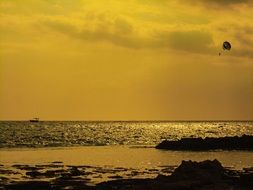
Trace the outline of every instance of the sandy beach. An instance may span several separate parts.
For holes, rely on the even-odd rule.
[[[0,163],[5,165],[18,164],[43,164],[58,161],[71,165],[86,165],[103,166],[108,165],[116,167],[127,167],[140,168],[155,167],[161,165],[179,165],[182,160],[191,160],[200,161],[208,159],[219,159],[224,166],[233,167],[236,169],[241,169],[245,167],[253,166],[253,151],[179,151],[167,151],[155,149],[154,147],[150,147],[146,148],[130,146],[84,146],[82,147],[68,147],[46,148],[2,148],[0,151]]]
[[[144,185],[141,189],[148,189],[144,187],[150,184],[165,184],[175,182],[180,179],[171,178],[180,166],[183,160],[201,162],[205,160],[213,160],[217,159],[223,167],[235,176],[239,176],[252,171],[253,161],[253,152],[244,150],[222,150],[218,148],[217,150],[200,150],[196,151],[188,150],[190,144],[202,145],[200,137],[207,137],[208,141],[202,140],[207,144],[214,144],[209,142],[210,140],[215,141],[212,137],[217,137],[221,140],[225,132],[231,135],[240,134],[252,135],[252,122],[139,122],[80,122],[76,121],[68,122],[40,122],[36,123],[7,121],[8,122],[0,122],[2,131],[0,135],[1,144],[0,153],[0,171],[1,175],[0,188],[5,190],[18,189],[83,189],[88,189],[92,188],[105,189],[125,188],[129,185],[134,186]],[[225,144],[228,148],[232,145],[236,144],[238,137],[226,138],[229,143],[222,143],[218,146]],[[251,140],[248,144],[247,136],[243,136],[247,146],[251,147]],[[189,137],[182,141],[173,141],[173,139],[180,139],[182,136]],[[176,145],[177,150],[170,150],[171,143]],[[188,176],[189,183],[194,183],[192,176]],[[185,171],[182,171],[179,176],[184,176]],[[162,149],[159,149],[158,143],[162,144]],[[159,185],[153,188],[160,189]],[[164,140],[165,135],[169,141]],[[223,169],[217,172],[223,172]]]
[[[182,160],[191,160],[198,161],[218,159],[224,167],[230,168],[234,170],[243,170],[243,168],[249,168],[253,166],[253,152],[247,151],[208,151],[204,152],[184,151],[168,151],[158,150],[151,147],[147,148],[123,146],[90,146],[86,147],[72,147],[50,148],[23,148],[15,149],[5,148],[0,150],[0,162],[1,166],[2,180],[6,182],[17,181],[26,181],[38,179],[45,181],[54,179],[65,173],[68,173],[77,169],[79,173],[86,182],[93,185],[101,182],[118,179],[136,179],[155,178],[159,175],[169,175],[173,172],[175,168],[179,166]]]

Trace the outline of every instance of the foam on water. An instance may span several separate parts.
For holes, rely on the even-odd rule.
[[[211,137],[234,136],[240,136],[244,134],[253,135],[253,122],[162,122],[157,121],[121,122],[98,122],[76,121],[45,121],[37,123],[33,123],[21,121],[0,121],[0,148],[9,147],[54,147],[77,146],[82,146],[93,145],[97,146],[106,145],[128,145],[153,146],[165,139],[179,139],[183,137]]]

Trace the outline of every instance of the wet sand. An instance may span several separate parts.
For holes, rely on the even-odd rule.
[[[17,149],[13,148],[4,148],[0,149],[0,164],[8,165],[19,164],[47,164],[56,161],[60,161],[67,165],[81,165],[98,166],[102,167],[105,166],[133,168],[139,169],[152,168],[163,165],[174,165],[178,166],[182,160],[191,160],[200,161],[210,159],[217,159],[225,166],[232,167],[236,169],[253,166],[253,151],[187,151],[170,151],[158,150],[154,148],[131,147],[127,146],[85,146],[81,147],[41,148],[21,148]]]
[[[59,161],[55,161],[55,162],[44,164],[26,165],[28,164],[15,164],[10,166],[4,165],[0,166],[1,179],[4,184],[11,183],[17,181],[35,181],[39,180],[44,181],[50,181],[59,179],[66,177],[78,177],[78,179],[81,179],[87,183],[87,184],[92,185],[102,182],[111,180],[122,179],[133,179],[150,178],[154,178],[160,174],[164,175],[168,175],[172,173],[177,166],[161,166],[154,168],[149,168],[141,169],[121,167],[105,166],[76,165],[67,165]]]
[[[105,181],[119,179],[154,178],[160,174],[163,175],[170,175],[176,167],[180,164],[182,160],[190,160],[201,161],[209,159],[217,159],[226,167],[238,170],[242,170],[244,168],[249,168],[253,166],[253,152],[249,151],[208,151],[204,152],[182,151],[168,151],[158,150],[154,148],[133,147],[125,146],[100,146],[102,147],[86,146],[88,147],[36,148],[23,148],[15,149],[5,148],[0,150],[0,161],[1,167],[0,169],[2,180],[11,181],[19,180],[24,181],[35,180],[39,179],[45,181],[56,179],[60,176],[71,175],[74,171],[80,177],[88,183],[93,184],[99,183]]]
[[[34,189],[38,190],[47,189],[109,189],[138,189],[140,190],[149,188],[158,190],[170,188],[177,190],[182,189],[201,189],[212,186],[210,189],[223,190],[239,189],[248,190],[253,187],[252,181],[253,177],[253,167],[248,168],[238,171],[231,168],[223,168],[218,161],[211,161],[199,163],[191,162],[183,162],[179,167],[173,166],[159,166],[155,168],[151,168],[139,169],[119,167],[105,166],[104,167],[84,165],[67,165],[60,161],[56,161],[51,163],[30,165],[24,164],[16,164],[9,166],[0,164],[0,171],[1,175],[0,180],[0,189],[12,190],[13,189],[25,189],[23,190]]]

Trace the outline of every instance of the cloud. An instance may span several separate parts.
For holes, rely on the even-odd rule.
[[[115,17],[110,18],[105,15],[102,16],[100,15],[92,16],[92,22],[84,22],[83,24],[75,25],[69,22],[58,20],[47,20],[42,24],[53,30],[61,33],[70,37],[74,39],[81,40],[85,42],[96,42],[98,43],[102,41],[111,43],[115,45],[130,48],[135,48],[139,49],[141,48],[156,49],[161,48],[192,52],[197,53],[208,53],[213,46],[213,41],[211,33],[206,31],[202,31],[197,29],[193,30],[177,30],[173,29],[169,30],[163,30],[158,28],[153,30],[147,31],[145,35],[141,34],[143,28],[139,28],[127,20],[123,18]]]
[[[201,7],[208,10],[209,11],[220,11],[224,13],[233,10],[239,11],[241,7],[246,7],[250,8],[253,4],[253,0],[196,0],[179,0],[179,2],[185,5],[188,5],[196,7]]]
[[[253,40],[252,36],[253,30],[253,26],[243,25],[245,26],[239,26],[235,31],[235,35],[234,35],[237,40],[242,44],[240,45],[253,46]]]
[[[116,18],[110,19],[102,16],[102,15],[98,15],[92,18],[92,22],[85,22],[79,25],[75,25],[71,23],[66,22],[57,20],[52,21],[49,20],[43,21],[43,25],[49,28],[66,35],[72,38],[89,42],[103,42],[103,41],[112,43],[116,45],[125,47],[134,48],[139,48],[143,45],[141,43],[142,39],[138,37],[138,34],[134,33],[134,28],[131,23],[126,20],[122,18]]]
[[[252,50],[253,44],[253,36],[252,38],[253,27],[247,26],[243,26],[245,27],[242,27],[234,33],[234,37],[237,41],[239,45],[239,47],[236,53],[237,53],[238,56],[241,56],[253,58],[253,48]]]
[[[251,1],[252,0],[199,0],[199,2],[208,3],[224,4],[234,4],[247,3]]]
[[[203,10],[203,5],[225,7],[232,5],[245,4],[253,1],[247,0],[212,0],[214,1],[202,0],[197,1],[189,0],[180,0],[173,2],[165,0],[160,1],[150,0],[146,1],[142,0],[136,0],[130,1],[129,6],[124,9],[120,8],[127,3],[123,1],[113,1],[105,8],[106,4],[93,1],[86,1],[89,3],[79,0],[72,4],[67,0],[61,1],[53,0],[52,3],[48,1],[39,0],[29,6],[24,6],[21,0],[15,0],[16,3],[9,4],[4,0],[3,8],[5,12],[1,14],[1,34],[6,36],[5,43],[25,43],[35,37],[39,41],[42,35],[46,38],[51,36],[56,33],[65,35],[72,41],[76,40],[83,43],[110,43],[121,47],[137,49],[170,49],[178,51],[187,51],[191,53],[213,54],[224,40],[231,40],[235,46],[240,53],[241,55],[252,57],[251,51],[253,46],[252,30],[251,17],[247,8],[238,15],[244,19],[239,23],[233,11],[227,10],[221,12],[224,17],[216,13]],[[7,7],[16,5],[16,13],[13,14],[12,10]],[[129,11],[129,7],[134,7],[137,9]],[[23,15],[28,12],[24,8],[29,9],[29,15]],[[58,35],[55,41],[63,36]]]
[[[218,5],[222,6],[226,5],[241,4],[247,4],[252,2],[252,0],[197,0],[199,1],[193,0],[180,0],[181,2],[190,3],[199,3],[207,5]]]
[[[220,23],[216,28],[216,33],[223,37],[223,40],[227,40],[231,42],[232,43],[232,47],[233,55],[242,57],[246,57],[253,58],[253,48],[252,50],[253,44],[253,35],[252,37],[253,29],[253,25],[247,21],[241,21],[241,23],[232,23],[228,24],[224,23]]]
[[[203,31],[195,30],[192,30],[188,31],[173,31],[164,33],[160,33],[156,35],[157,39],[157,43],[158,47],[168,47],[174,49],[192,52],[207,52],[212,47],[213,43],[212,35],[210,33]]]

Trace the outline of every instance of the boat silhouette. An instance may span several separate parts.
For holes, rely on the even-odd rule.
[[[29,121],[31,122],[39,122],[39,118],[34,118]]]

